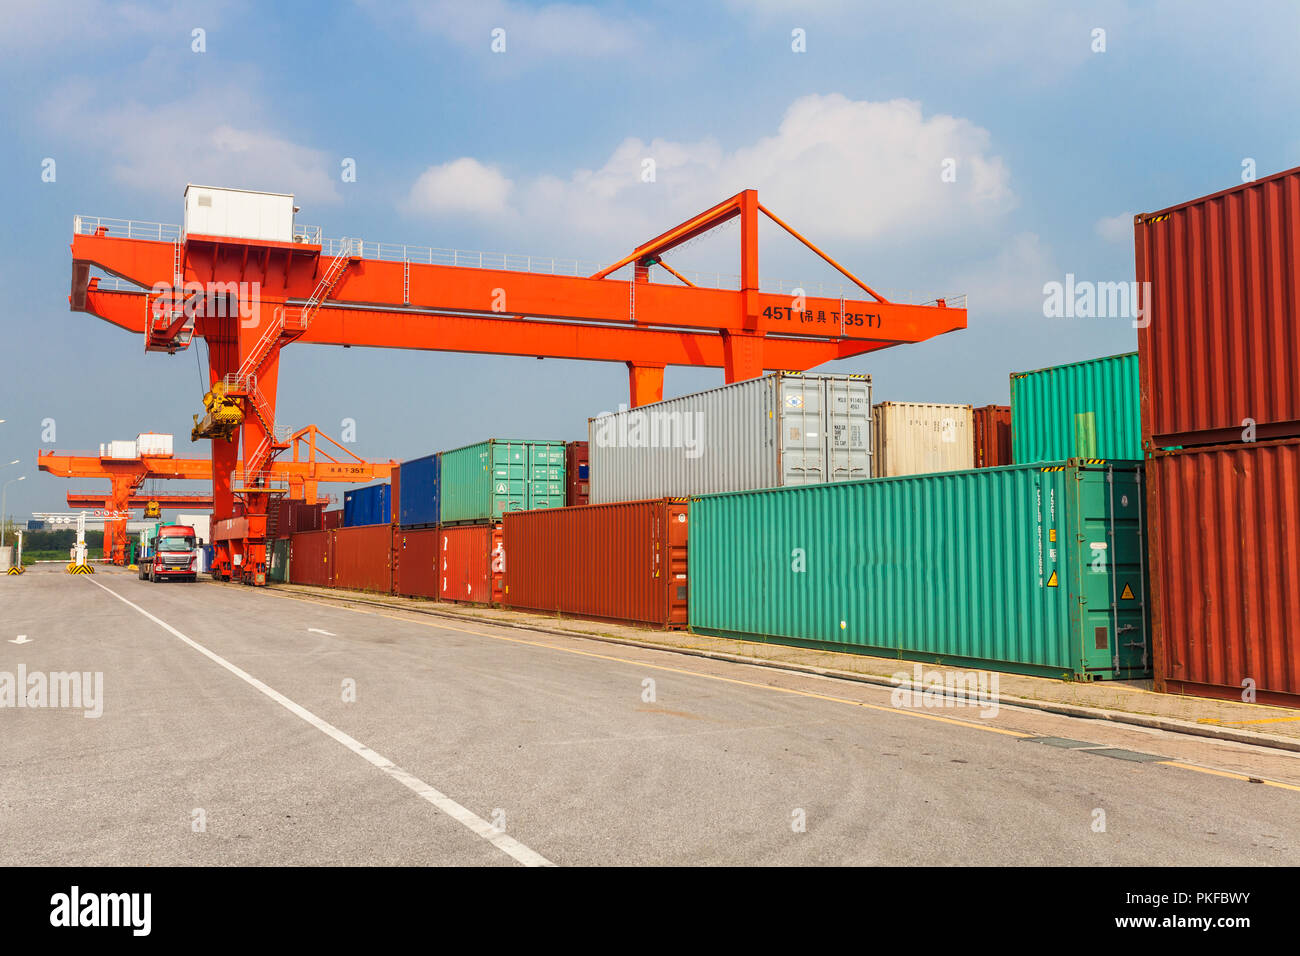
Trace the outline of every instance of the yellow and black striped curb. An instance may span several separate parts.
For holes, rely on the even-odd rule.
[[[20,566],[11,566],[6,573],[9,575],[19,575],[24,573],[25,569]]]
[[[67,565],[67,573],[72,574],[93,574],[93,568],[88,565],[79,565],[71,563]]]

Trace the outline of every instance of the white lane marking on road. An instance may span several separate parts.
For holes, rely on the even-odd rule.
[[[307,628],[308,632],[316,633],[328,636],[338,636],[333,633],[326,630],[321,629],[317,628]]]
[[[555,866],[548,859],[515,839],[502,833],[498,828],[384,757],[179,631],[143,608],[92,578],[88,580],[138,612],[168,632],[319,730],[351,750],[509,856],[527,866]]]
[[[30,639],[24,634],[20,634],[15,639],[11,639],[8,643],[13,643],[18,645],[22,645],[27,643],[31,643]]]

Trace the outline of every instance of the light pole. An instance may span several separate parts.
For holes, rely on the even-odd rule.
[[[0,488],[0,549],[4,544],[4,535],[6,527],[6,513],[5,500],[7,493],[7,488],[9,484],[25,480],[25,475],[5,482]]]

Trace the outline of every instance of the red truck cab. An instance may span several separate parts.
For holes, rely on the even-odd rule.
[[[197,575],[196,533],[192,526],[180,525],[161,525],[153,550],[153,556],[139,564],[139,577],[155,582],[171,578],[193,582]]]

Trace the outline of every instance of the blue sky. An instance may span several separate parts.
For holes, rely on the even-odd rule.
[[[1239,183],[1248,158],[1261,176],[1300,164],[1300,73],[1294,53],[1300,4],[1251,4],[1248,17],[1229,5],[1183,2],[869,4],[844,2],[594,3],[115,3],[5,4],[0,13],[0,71],[9,93],[0,105],[6,136],[0,159],[7,227],[1,236],[0,460],[23,459],[0,478],[29,477],[8,489],[10,514],[62,508],[70,484],[34,471],[43,419],[55,419],[58,449],[81,449],[148,430],[175,432],[179,447],[206,457],[208,444],[188,445],[190,417],[202,407],[196,353],[144,354],[140,339],[66,307],[72,217],[77,213],[178,223],[187,181],[295,193],[305,221],[331,236],[610,261],[666,227],[746,187],[881,292],[968,293],[968,330],[827,367],[873,374],[877,400],[1005,403],[1010,372],[1136,348],[1128,319],[1044,319],[1042,285],[1070,274],[1100,282],[1133,279],[1131,216]],[[583,438],[588,417],[627,399],[623,365],[300,345],[283,353],[278,421],[338,433],[343,418],[356,419],[358,455],[400,459],[489,437]],[[827,279],[826,270],[795,243],[768,229],[759,254],[764,278]],[[735,271],[736,232],[724,231],[673,258],[678,268]],[[667,395],[720,384],[721,371],[669,369]],[[656,183],[639,181],[641,158],[656,158]],[[957,182],[940,183],[940,162],[956,158]],[[340,181],[343,159],[356,160],[357,182]],[[491,52],[491,31],[505,29],[506,52]],[[804,30],[807,52],[792,51],[792,30]],[[40,179],[45,158],[55,159],[55,182]],[[1094,30],[1105,30],[1105,52],[1094,52]],[[193,51],[193,30],[202,29],[206,50]]]

